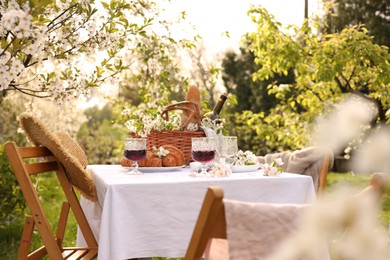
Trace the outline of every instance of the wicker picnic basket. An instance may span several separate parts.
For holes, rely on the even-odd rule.
[[[159,147],[163,145],[172,145],[176,147],[181,150],[184,154],[186,164],[192,161],[191,152],[191,138],[196,137],[204,137],[206,136],[203,130],[200,129],[201,122],[200,117],[200,111],[198,105],[193,102],[189,101],[183,101],[167,106],[162,112],[162,116],[165,120],[169,120],[169,112],[175,110],[182,110],[183,112],[187,112],[187,116],[186,120],[182,123],[181,128],[183,130],[174,130],[152,131],[147,137],[147,148],[152,150],[152,147]],[[194,118],[197,123],[199,130],[193,131],[185,130],[189,124]]]

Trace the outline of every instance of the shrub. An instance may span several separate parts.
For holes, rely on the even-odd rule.
[[[25,208],[25,201],[22,193],[20,189],[17,181],[10,167],[10,165],[2,144],[0,144],[0,195],[1,193],[0,202],[0,227],[8,224],[16,220],[21,218],[23,209]]]

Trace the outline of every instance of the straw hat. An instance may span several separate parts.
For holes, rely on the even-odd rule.
[[[81,193],[84,197],[95,202],[97,199],[96,187],[91,172],[90,172],[84,168],[88,165],[87,157],[81,147],[64,131],[59,131],[51,133],[38,118],[28,113],[24,112],[19,117],[20,126],[24,131],[27,138],[34,146],[44,146],[51,151],[58,160],[64,167],[70,181]]]

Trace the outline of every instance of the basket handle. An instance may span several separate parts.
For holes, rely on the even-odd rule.
[[[194,118],[195,118],[197,122],[198,127],[200,127],[201,126],[200,109],[198,104],[194,102],[190,101],[183,101],[173,104],[169,105],[162,111],[161,115],[167,122],[169,119],[169,113],[167,112],[174,110],[180,110],[184,111],[189,112],[189,116],[188,116],[186,121],[181,125],[181,130],[185,129],[188,125],[193,117]],[[191,106],[186,106],[189,105]]]

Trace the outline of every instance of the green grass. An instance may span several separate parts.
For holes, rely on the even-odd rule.
[[[54,175],[39,178],[39,191],[44,202],[44,207],[50,222],[52,223],[56,222],[61,206],[61,202],[64,196]],[[21,216],[21,219],[4,227],[0,227],[0,259],[16,259],[17,251],[19,246],[19,242],[23,227],[23,220]],[[330,193],[343,183],[353,187],[364,188],[369,182],[369,176],[355,176],[350,173],[340,174],[328,173],[327,190]],[[67,230],[65,237],[64,245],[69,246],[74,246],[76,242],[77,225],[72,214],[70,214]],[[382,210],[380,217],[384,226],[389,228],[390,216],[390,191],[384,195]],[[32,248],[36,248],[40,246],[40,239],[36,231],[33,238]],[[161,260],[167,258],[153,258],[153,260]],[[175,257],[170,260],[176,259]]]
[[[340,187],[348,186],[351,187],[358,188],[362,189],[368,185],[370,181],[370,175],[355,175],[351,173],[344,173],[340,174],[330,173],[327,178],[327,192],[331,194]],[[384,227],[389,228],[390,226],[390,189],[382,196],[382,210],[379,216]]]

